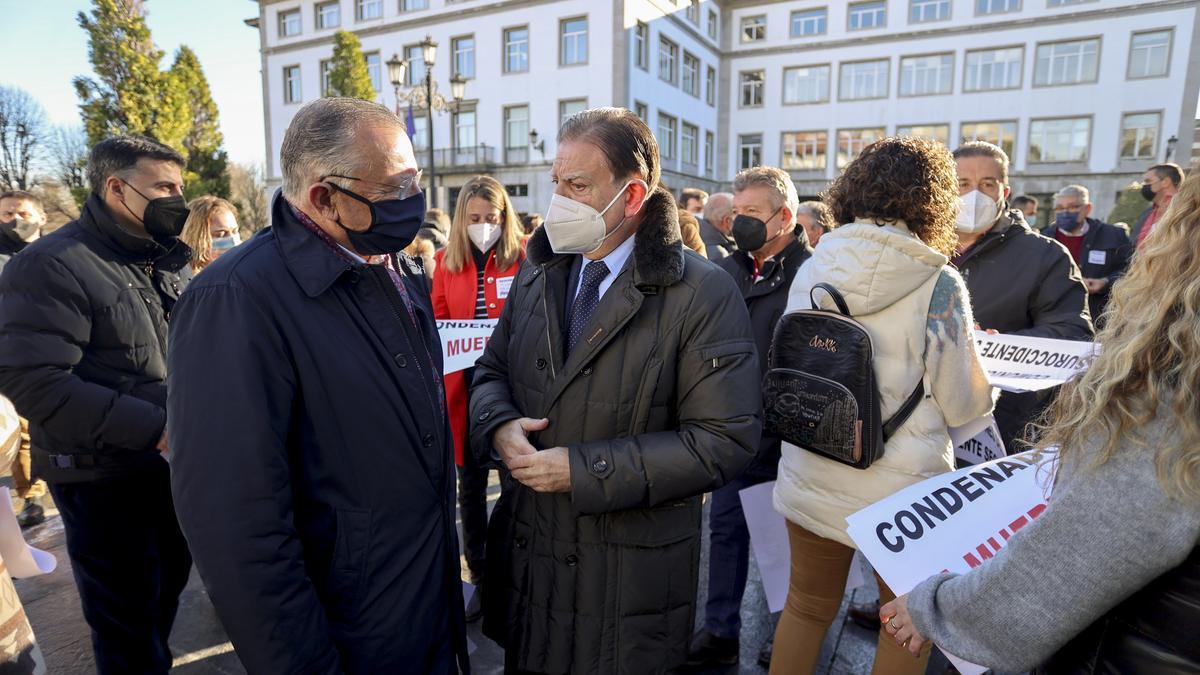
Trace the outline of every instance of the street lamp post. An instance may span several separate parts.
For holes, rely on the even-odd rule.
[[[425,86],[426,100],[429,104],[428,108],[427,139],[429,160],[428,165],[429,181],[432,206],[437,207],[436,177],[432,107],[433,97],[433,85],[432,72],[436,57],[437,43],[428,35],[420,44],[425,71]]]

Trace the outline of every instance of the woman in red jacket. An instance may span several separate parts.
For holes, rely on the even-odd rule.
[[[464,186],[459,195],[446,248],[437,253],[432,298],[436,319],[494,319],[499,317],[524,255],[521,240],[523,230],[503,185],[491,177],[477,176]],[[478,585],[483,579],[487,519],[486,500],[488,469],[479,467],[470,452],[467,419],[468,389],[474,368],[445,375],[445,389],[454,439],[459,478],[458,496],[463,530],[464,548],[472,583]],[[479,617],[481,592],[476,591],[468,608],[468,621]]]

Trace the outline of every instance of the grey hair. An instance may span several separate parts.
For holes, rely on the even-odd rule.
[[[962,158],[975,157],[986,157],[994,160],[1000,165],[1002,182],[1007,185],[1009,180],[1010,159],[1005,151],[996,145],[982,141],[970,141],[955,149],[952,154],[956,161]]]
[[[1054,197],[1055,201],[1061,198],[1075,198],[1082,204],[1090,204],[1090,193],[1088,189],[1081,185],[1068,185],[1057,192]]]
[[[769,188],[777,195],[772,201],[775,208],[785,204],[792,215],[792,222],[794,223],[799,204],[797,191],[789,175],[780,168],[765,166],[758,166],[743,170],[736,175],[733,184],[734,193],[739,193],[748,187],[757,185]]]
[[[732,212],[733,194],[725,192],[721,192],[710,195],[705,205],[703,212],[703,217],[711,223],[719,223],[728,215]]]
[[[377,103],[347,97],[320,98],[303,106],[295,115],[285,133],[280,153],[280,160],[284,195],[294,201],[302,201],[307,187],[313,182],[331,174],[351,175],[362,166],[361,151],[355,146],[361,129],[368,126],[390,126],[404,128],[404,122],[384,106]]]
[[[827,233],[831,231],[837,227],[837,223],[833,216],[832,211],[824,202],[814,200],[810,200],[800,204],[798,208],[799,212],[808,215],[813,221],[814,225],[821,228],[822,232]]]

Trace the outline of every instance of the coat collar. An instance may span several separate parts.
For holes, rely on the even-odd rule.
[[[638,229],[632,257],[633,283],[637,286],[665,287],[675,284],[683,278],[684,266],[684,253],[675,201],[668,191],[659,187],[650,196],[643,207],[643,217]],[[527,256],[532,263],[537,266],[568,260],[571,255],[553,253],[543,225],[532,235],[527,246]]]
[[[164,239],[148,239],[136,236],[117,223],[100,197],[93,192],[87,198],[77,222],[80,227],[97,238],[108,248],[130,262],[139,263],[153,263],[156,268],[169,272],[176,272],[183,268],[193,257],[193,250],[178,238]]]
[[[281,190],[277,190],[272,202],[272,229],[287,268],[306,295],[314,299],[323,293],[344,273],[353,269],[352,265],[337,256],[296,218],[284,197]]]

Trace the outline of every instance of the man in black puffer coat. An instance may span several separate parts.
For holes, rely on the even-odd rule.
[[[0,279],[0,391],[30,423],[34,472],[47,480],[65,527],[68,548],[85,617],[91,627],[97,670],[101,673],[167,673],[173,661],[167,645],[180,594],[187,581],[192,561],[174,514],[164,440],[167,320],[185,282],[191,250],[177,238],[187,214],[181,193],[183,158],[171,149],[141,137],[113,137],[94,146],[87,167],[92,190],[79,219],[29,245],[7,264]]]

